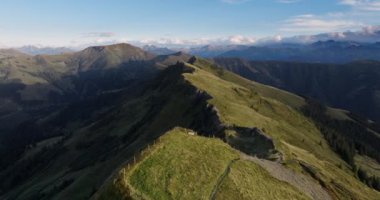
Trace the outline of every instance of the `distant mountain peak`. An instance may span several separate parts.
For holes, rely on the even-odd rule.
[[[170,54],[176,56],[189,55],[185,53],[186,52],[180,51],[178,52],[177,52],[173,54]]]
[[[148,52],[158,55],[169,55],[177,52],[175,52],[175,51],[165,47],[160,47],[153,45],[147,45],[143,46],[143,49]]]
[[[353,48],[362,46],[363,44],[353,41],[340,41],[332,40],[328,40],[326,41],[320,41],[316,42],[311,45],[313,47],[323,47],[330,48],[328,47],[345,48]]]
[[[73,52],[73,50],[69,48],[65,47],[46,47],[31,45],[28,45],[17,48],[16,49],[16,50],[26,54],[33,55],[56,55],[60,54],[69,53]]]
[[[155,57],[153,54],[149,53],[138,47],[125,43],[116,44],[104,46],[97,46],[89,47],[81,51],[76,53],[75,60],[79,60],[82,61],[80,65],[80,70],[87,70],[95,67],[96,69],[101,68],[109,68],[131,61],[145,60],[149,60]]]
[[[134,54],[146,54],[148,55],[149,53],[140,48],[127,43],[117,43],[119,44],[115,44],[103,46],[95,46],[89,47],[85,49],[82,51],[80,52],[93,51],[98,52],[102,52],[115,53],[121,56],[131,56]]]
[[[131,48],[143,50],[140,48],[127,43],[118,43],[116,44],[115,44],[103,46],[104,47],[108,49],[118,49]]]
[[[127,43],[118,43],[116,44],[106,45],[96,46],[92,46],[85,49],[86,50],[94,50],[100,52],[106,50],[111,50],[109,51],[118,50],[127,50],[144,51],[141,48],[131,45]]]

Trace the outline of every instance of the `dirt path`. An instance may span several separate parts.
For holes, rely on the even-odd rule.
[[[274,177],[282,181],[286,182],[295,187],[302,192],[307,195],[311,198],[315,200],[332,200],[331,196],[316,182],[312,178],[299,173],[297,173],[292,170],[287,168],[280,163],[249,156],[245,154],[241,154],[241,159],[252,161],[258,164],[265,169]]]
[[[210,200],[215,200],[216,196],[216,194],[220,186],[222,185],[223,181],[228,175],[231,169],[231,167],[235,162],[239,160],[240,159],[235,159],[231,161],[227,166],[224,172],[218,179],[218,180],[213,189],[210,196]]]

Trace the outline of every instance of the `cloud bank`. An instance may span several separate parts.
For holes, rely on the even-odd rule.
[[[340,0],[340,4],[345,5],[351,6],[354,9],[366,11],[380,11],[380,1],[378,0]]]

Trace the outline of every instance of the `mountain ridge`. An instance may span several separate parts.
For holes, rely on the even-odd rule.
[[[380,48],[376,43],[362,43],[347,41],[340,41],[328,40],[326,41],[319,41],[309,44],[294,44],[289,46],[285,44],[258,46],[252,46],[246,49],[240,50],[231,50],[218,55],[217,57],[242,58],[249,60],[264,61],[287,61],[302,62],[325,63],[336,63],[340,64],[347,63],[359,60],[379,60]]]
[[[200,174],[199,179],[181,178],[181,184],[190,185],[199,184],[198,180],[218,180],[219,174],[226,174],[218,182],[216,189],[210,189],[213,195],[205,191],[207,197],[213,196],[217,199],[227,198],[230,194],[250,194],[240,197],[250,199],[264,194],[261,189],[255,190],[252,186],[257,185],[258,176],[267,181],[261,185],[265,191],[274,187],[283,188],[282,194],[313,197],[308,189],[299,190],[300,186],[286,178],[280,180],[269,170],[272,164],[290,173],[288,169],[320,186],[322,193],[327,193],[334,199],[356,198],[361,199],[372,199],[380,194],[369,183],[371,179],[360,176],[367,185],[358,180],[353,164],[357,164],[361,175],[364,167],[357,161],[350,163],[353,156],[377,156],[372,154],[372,149],[360,148],[360,155],[353,151],[356,146],[339,146],[348,143],[347,138],[352,132],[336,129],[335,124],[326,124],[324,120],[335,121],[328,118],[303,97],[272,87],[248,80],[221,68],[215,62],[181,53],[163,56],[153,56],[152,60],[149,53],[145,54],[139,49],[123,44],[109,47],[94,47],[83,54],[96,53],[85,66],[89,70],[76,73],[75,69],[82,64],[68,55],[33,57],[39,62],[51,67],[61,66],[63,74],[75,73],[69,76],[58,76],[53,83],[58,86],[65,85],[73,90],[73,102],[67,97],[58,99],[63,102],[50,110],[40,104],[28,104],[27,108],[35,111],[29,113],[32,117],[16,127],[15,131],[5,137],[0,137],[0,152],[7,163],[1,163],[0,177],[3,181],[0,185],[1,197],[7,199],[64,199],[68,197],[75,199],[94,198],[98,195],[106,194],[105,199],[115,197],[128,198],[128,188],[118,186],[110,191],[104,190],[121,178],[118,172],[129,165],[146,166],[138,169],[143,175],[156,170],[149,167],[162,166],[161,170],[168,173],[163,177],[175,177],[191,173]],[[210,170],[199,171],[185,156],[175,156],[176,160],[181,163],[181,168],[170,167],[170,155],[181,152],[190,153],[195,149],[201,152],[194,154],[186,154],[192,159],[202,159],[208,154],[192,143],[186,143],[177,152],[173,152],[166,143],[162,145],[170,150],[156,157],[149,155],[153,160],[162,160],[166,165],[145,165],[138,158],[142,151],[149,151],[156,140],[160,138],[175,127],[185,128],[189,137],[197,137],[206,143],[218,141],[216,146],[204,145],[213,152],[225,152],[226,146],[240,157],[240,153],[270,161],[271,165],[260,165],[261,161],[246,159],[225,166],[215,164],[219,161],[206,158],[210,164],[218,168],[216,176]],[[137,195],[151,196],[150,181],[138,175],[133,187],[138,189]],[[343,127],[349,127],[346,122],[352,120],[355,125],[359,121],[340,110],[327,108]],[[377,130],[363,122],[360,131],[366,128],[358,142],[376,149],[377,139],[368,144],[369,130],[376,134]],[[165,188],[178,187],[178,184],[166,186],[167,181],[159,183],[164,187],[153,187],[167,194]],[[328,137],[330,133],[323,130],[334,130],[333,136],[339,138],[338,142]],[[99,66],[101,62],[121,65]],[[188,192],[187,187],[172,190]],[[77,64],[72,66],[66,59]],[[196,190],[197,194],[204,190]]]
[[[237,108],[235,105],[233,106],[230,103],[229,105],[231,106],[227,106],[219,105],[218,100],[211,100],[216,98],[216,94],[212,91],[206,89],[206,90],[210,95],[212,98],[210,101],[210,103],[214,105],[217,109],[219,114],[218,115],[222,120],[223,123],[227,124],[227,129],[231,128],[233,123],[240,123],[242,122],[232,122],[232,125],[231,122],[226,122],[227,119],[227,121],[232,120],[237,120],[234,118],[239,115],[240,115],[239,112],[226,112],[222,110],[227,109],[229,109],[233,107]],[[208,66],[202,65],[203,66],[201,70],[196,67],[196,71],[199,71],[196,73],[202,73],[205,77],[201,78],[204,79],[206,79],[204,80],[196,80],[200,77],[198,75],[194,75],[194,72],[185,75],[186,79],[190,81],[198,87],[202,88],[202,90],[205,89],[205,85],[198,85],[201,84],[206,84],[206,81],[205,80],[207,80],[210,81],[210,79],[214,76],[210,76],[212,75],[207,73],[211,73],[211,72],[216,74],[219,73],[212,70],[212,66]],[[342,193],[340,193],[335,189],[332,188],[336,187],[338,186],[332,186],[330,189],[330,185],[326,187],[329,188],[329,192],[335,193],[335,195],[342,195]],[[225,88],[222,86],[224,85],[218,86],[215,85],[220,85],[216,83],[213,87],[223,87],[223,89],[221,88],[224,93],[229,93],[229,89],[230,90],[234,91],[236,89],[231,89],[227,87]],[[148,190],[144,190],[144,189],[139,191],[135,191],[136,193],[141,195],[141,194],[145,195],[149,194],[149,192]],[[116,174],[116,176],[115,179],[123,181],[123,178],[121,177],[125,177],[123,170],[121,170],[119,178]],[[231,145],[235,139],[233,139],[234,137],[232,136],[229,137],[231,138],[227,138],[227,143],[229,143]],[[229,79],[230,81],[232,77],[229,77],[228,73],[226,72],[224,80]],[[229,115],[230,113],[234,113],[235,117],[232,117],[231,116],[226,118],[226,115]],[[136,165],[137,170],[139,170],[140,161],[138,161]],[[241,103],[239,99],[240,97],[239,97],[236,99],[235,100],[237,104]],[[200,63],[193,65],[188,65],[193,68],[193,66],[199,66],[201,64]],[[244,80],[241,84],[242,88],[246,84]],[[247,125],[240,124],[236,126],[251,126],[247,124]],[[258,123],[258,119],[256,117],[254,121],[254,123]],[[124,194],[128,197],[128,192],[127,191],[131,191],[127,189],[125,189],[126,191],[127,193]],[[131,166],[134,168],[134,163],[130,163],[129,167],[128,168]],[[120,190],[121,189],[120,186],[115,186],[118,187],[114,189]],[[291,146],[289,147],[294,148],[296,147],[291,147],[293,145],[287,144],[284,145],[286,146],[290,145]],[[240,148],[238,146],[235,146],[242,150],[241,148],[243,145],[241,144]],[[261,114],[265,113],[265,111],[260,111]],[[248,140],[249,137],[250,136],[245,136],[248,137],[244,139]],[[152,168],[148,168],[147,170],[153,170]],[[349,195],[354,195],[355,191],[354,193],[350,193]],[[306,168],[308,168],[311,166],[306,165]],[[346,175],[341,174],[341,176],[343,176],[345,177]],[[265,127],[265,130],[268,130],[267,127]],[[276,148],[278,148],[278,144],[277,143]],[[311,162],[311,160],[307,161],[305,162]],[[108,195],[110,195],[110,193],[105,193]],[[218,82],[222,81],[220,80],[216,81]],[[239,87],[234,85],[233,87]],[[252,118],[255,115],[251,115]],[[272,135],[270,135],[276,137],[278,136]],[[111,194],[113,190],[111,188]],[[361,198],[365,198],[363,195]],[[259,127],[262,126],[264,125],[259,125]],[[141,172],[144,173],[149,173],[147,172]],[[215,81],[213,78],[212,80],[215,82]],[[236,135],[235,137],[236,137],[240,137]],[[231,102],[229,101],[224,101],[227,102]],[[246,108],[244,109],[248,109],[248,110],[250,109]],[[243,123],[247,123],[247,122],[243,122]],[[294,138],[296,137],[292,137],[290,138]],[[113,182],[114,184],[116,180]],[[144,192],[148,192],[148,193],[144,193]],[[244,113],[242,110],[241,112]],[[111,181],[110,184],[112,185]],[[248,122],[248,123],[252,123],[250,122]],[[127,169],[124,170],[127,171]],[[146,182],[149,183],[149,181]],[[240,92],[241,93],[244,91]],[[233,130],[228,130],[231,131]],[[278,139],[274,140],[275,141]],[[145,169],[140,169],[143,170]]]

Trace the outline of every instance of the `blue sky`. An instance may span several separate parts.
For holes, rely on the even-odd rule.
[[[98,43],[126,42],[130,41],[170,43],[206,43],[210,41],[237,43],[252,43],[260,38],[283,37],[294,35],[299,35],[352,30],[358,30],[364,27],[380,25],[380,0],[2,0],[0,10],[0,46],[17,46],[29,44],[35,44],[59,46],[74,46]]]

